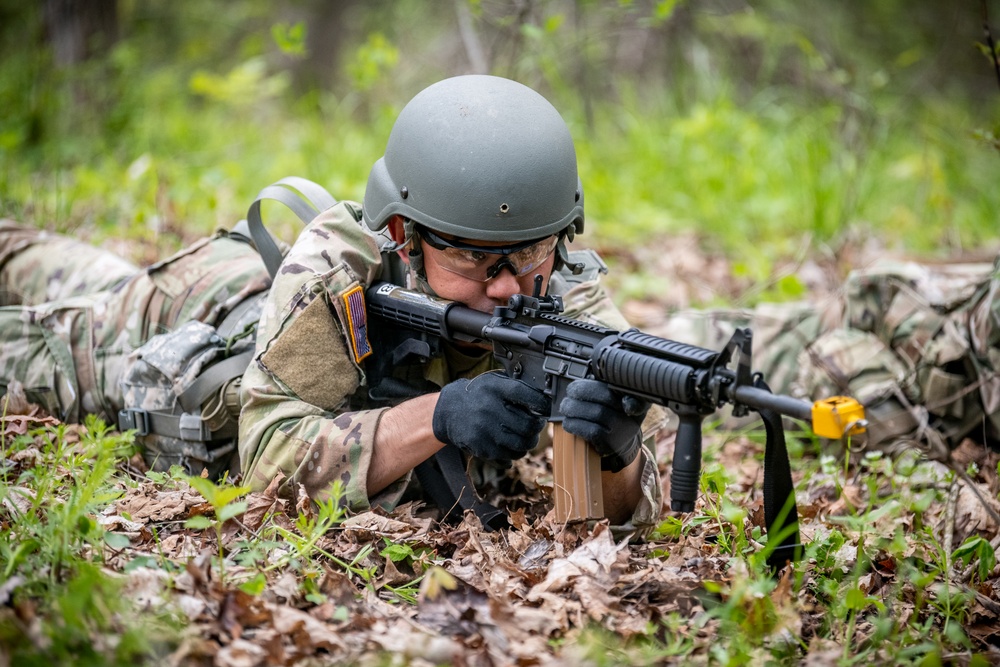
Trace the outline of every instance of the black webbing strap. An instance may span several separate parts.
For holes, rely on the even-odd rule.
[[[454,523],[460,520],[466,509],[472,509],[480,519],[486,529],[492,531],[509,526],[505,511],[479,499],[466,472],[462,455],[459,449],[451,445],[446,445],[432,457],[415,467],[415,473],[424,491],[437,506],[446,514],[443,520]]]
[[[758,411],[765,425],[766,437],[764,464],[763,496],[768,545],[772,550],[766,562],[774,571],[782,568],[788,562],[794,562],[800,558],[803,545],[799,542],[798,513],[781,415],[773,410],[763,409]],[[754,386],[767,391],[771,391],[760,375],[756,374],[754,378]],[[780,543],[772,542],[782,536]]]

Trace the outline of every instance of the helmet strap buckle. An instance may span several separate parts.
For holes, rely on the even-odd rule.
[[[583,271],[586,265],[581,262],[571,262],[568,257],[568,253],[561,237],[555,250],[556,258],[554,270],[558,271],[561,267],[565,267],[574,275],[580,275]]]

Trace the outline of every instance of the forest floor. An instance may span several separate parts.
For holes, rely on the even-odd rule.
[[[645,536],[614,531],[604,522],[564,525],[553,520],[550,450],[516,461],[508,500],[511,528],[487,533],[472,514],[457,526],[441,526],[418,504],[348,515],[332,503],[316,505],[298,488],[279,496],[279,479],[262,493],[170,473],[150,472],[121,438],[97,425],[62,425],[26,402],[10,401],[2,415],[0,517],[4,567],[0,588],[0,664],[98,664],[138,662],[231,666],[302,664],[526,665],[635,664],[993,664],[1000,662],[1000,578],[994,552],[1000,543],[998,454],[968,440],[945,460],[933,461],[915,451],[893,454],[831,446],[810,438],[789,439],[805,557],[773,576],[763,562],[763,439],[755,429],[707,431],[701,493],[694,513],[663,512],[653,531]],[[685,306],[714,272],[727,275],[728,267],[678,248],[675,262],[688,274],[663,277],[686,286],[667,303],[627,302],[623,309],[642,326],[653,326],[667,307]],[[834,288],[836,269],[818,263],[797,269],[812,288]],[[666,431],[657,446],[663,496],[668,499],[673,433]],[[734,295],[745,287],[733,280]]]

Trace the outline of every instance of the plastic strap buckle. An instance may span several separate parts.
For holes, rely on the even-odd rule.
[[[119,427],[120,431],[135,430],[138,436],[144,436],[149,434],[149,421],[147,412],[145,410],[132,408],[126,408],[119,411],[118,418]]]
[[[203,427],[204,423],[200,415],[189,413],[183,413],[180,417],[178,423],[178,427],[181,439],[195,441],[206,441],[210,439],[209,435]]]

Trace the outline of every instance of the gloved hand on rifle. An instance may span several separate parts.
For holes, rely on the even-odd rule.
[[[563,427],[565,431],[584,439],[601,455],[602,470],[618,472],[630,464],[637,457],[642,441],[641,425],[650,406],[648,402],[615,392],[606,383],[596,380],[577,379],[568,385],[565,397],[560,404],[560,411],[564,416]]]
[[[541,391],[498,372],[489,372],[471,379],[461,379],[450,383],[442,389],[433,415],[432,424],[434,436],[442,442],[453,445],[478,458],[505,463],[523,456],[537,445],[539,435],[550,413],[550,399]]]

